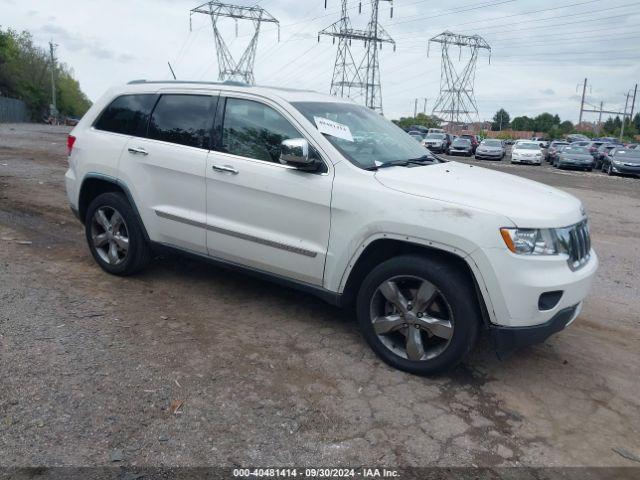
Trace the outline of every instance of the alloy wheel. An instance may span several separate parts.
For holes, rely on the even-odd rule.
[[[127,226],[122,215],[115,209],[111,207],[105,206],[97,209],[94,214],[91,220],[91,237],[92,243],[99,257],[106,263],[113,265],[118,265],[125,261],[127,257],[129,249],[129,236]]]
[[[379,285],[371,299],[370,308],[370,317],[375,333],[382,344],[398,356],[413,361],[423,361],[435,358],[445,350],[451,341],[454,328],[452,309],[443,294],[430,281],[414,276],[398,276],[389,279]]]

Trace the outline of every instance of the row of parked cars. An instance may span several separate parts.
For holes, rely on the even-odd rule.
[[[594,169],[603,171],[609,175],[624,174],[640,175],[640,144],[623,144],[615,139],[612,143],[611,139],[597,139],[570,142],[562,141],[553,141],[549,146],[546,157],[547,161],[557,168],[578,168],[590,171]]]
[[[471,156],[475,154],[481,143],[481,139],[476,135],[470,134],[452,135],[439,128],[432,128],[425,131],[414,129],[408,132],[411,136],[419,142],[426,148],[435,153],[442,153],[450,155],[458,155]]]

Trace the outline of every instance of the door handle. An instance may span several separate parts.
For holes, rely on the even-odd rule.
[[[232,174],[235,175],[239,173],[239,171],[232,167],[227,165],[220,165],[212,164],[212,169],[217,172],[224,173]]]
[[[129,153],[135,154],[148,155],[148,153],[145,149],[138,147],[129,147],[128,150]]]

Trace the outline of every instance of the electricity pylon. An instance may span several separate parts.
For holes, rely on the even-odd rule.
[[[219,81],[230,80],[242,81],[248,84],[254,84],[255,80],[253,71],[261,23],[266,22],[278,24],[278,41],[280,36],[279,31],[279,22],[264,9],[258,6],[239,6],[210,1],[190,10],[190,28],[191,26],[191,18],[194,13],[206,14],[210,17],[215,41],[219,72]],[[237,21],[244,19],[253,21],[254,32],[239,61],[235,61],[218,27],[218,22],[221,17],[233,18],[236,22],[236,37],[237,33]]]
[[[478,110],[474,90],[477,61],[480,50],[485,49],[491,52],[491,47],[483,38],[477,35],[467,36],[446,31],[429,40],[429,47],[432,42],[441,44],[441,69],[440,92],[433,109],[432,113],[452,123],[470,123],[478,119]],[[459,48],[459,59],[462,59],[462,47],[468,47],[470,51],[470,57],[461,72],[457,71],[450,56],[450,50],[451,46]]]
[[[338,39],[338,47],[330,91],[332,95],[346,97],[356,100],[363,101],[366,106],[380,113],[383,113],[380,77],[379,51],[383,43],[389,43],[393,45],[395,52],[395,42],[379,23],[379,1],[388,1],[391,5],[393,0],[371,0],[371,15],[366,29],[355,29],[351,27],[351,23],[347,11],[347,0],[342,0],[342,12],[340,20],[319,32],[318,40],[322,34]],[[357,66],[350,48],[353,40],[360,40],[364,42],[366,50],[363,57]],[[391,6],[391,16],[393,12],[393,6]]]

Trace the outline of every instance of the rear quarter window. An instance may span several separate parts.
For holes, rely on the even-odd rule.
[[[156,101],[158,95],[152,94],[137,94],[133,95],[122,95],[114,100],[105,108],[96,122],[93,127],[99,130],[136,136],[145,136],[151,111]]]

